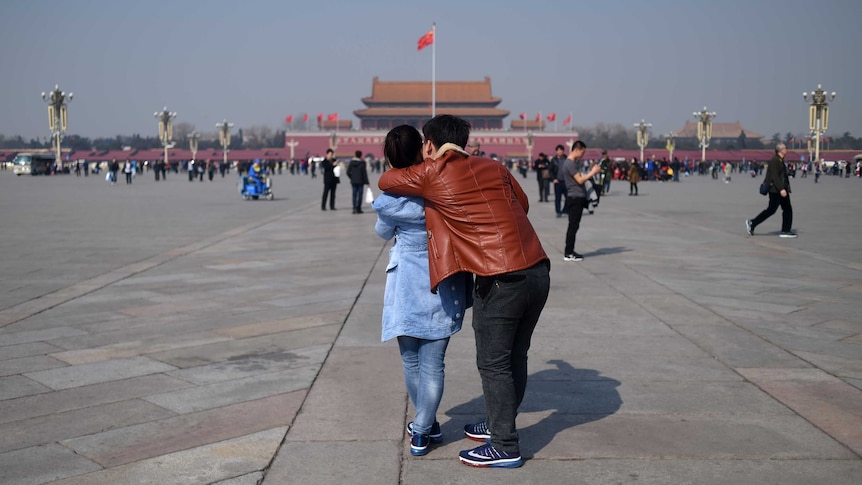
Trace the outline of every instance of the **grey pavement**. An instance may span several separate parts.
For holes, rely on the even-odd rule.
[[[445,441],[423,457],[411,457],[404,429],[412,415],[395,342],[380,343],[380,315],[388,245],[373,233],[374,211],[354,216],[349,209],[349,184],[339,186],[335,212],[319,210],[322,179],[285,174],[275,177],[275,201],[241,201],[232,176],[200,184],[177,174],[158,184],[146,173],[129,186],[107,184],[102,177],[21,177],[0,173],[0,484],[413,484],[426,483],[677,484],[857,484],[862,471],[862,267],[860,259],[862,180],[828,177],[792,180],[797,239],[779,239],[780,213],[746,236],[743,221],[764,209],[767,199],[756,194],[759,180],[735,174],[731,185],[696,176],[675,183],[641,182],[639,197],[628,197],[628,184],[616,181],[594,215],[584,217],[576,249],[587,257],[576,264],[561,261],[566,222],[554,216],[553,204],[532,202],[530,216],[552,261],[550,297],[532,342],[529,388],[518,419],[525,465],[517,470],[478,470],[459,464],[456,452],[475,445],[463,437],[462,426],[484,416],[470,320],[449,345],[445,394],[438,415]],[[534,202],[537,198],[535,177],[520,180]]]

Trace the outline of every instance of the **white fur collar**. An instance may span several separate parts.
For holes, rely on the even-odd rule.
[[[462,154],[465,156],[470,156],[464,149],[453,143],[446,143],[439,148],[434,158],[437,159],[441,157],[448,151],[452,150]]]

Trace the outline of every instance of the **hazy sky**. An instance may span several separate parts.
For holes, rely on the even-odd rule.
[[[0,134],[30,137],[48,136],[47,107],[39,95],[57,85],[75,96],[69,107],[69,133],[92,137],[139,133],[154,136],[158,128],[152,113],[166,106],[179,114],[175,122],[193,123],[199,131],[214,131],[214,124],[226,118],[238,127],[261,125],[282,129],[286,115],[337,113],[359,125],[352,112],[364,107],[360,99],[371,94],[372,80],[431,80],[432,48],[417,52],[416,42],[437,21],[436,60],[437,80],[480,80],[490,75],[493,94],[503,99],[499,106],[513,115],[557,112],[559,122],[572,111],[576,125],[589,126],[601,121],[631,125],[645,117],[656,134],[678,129],[703,105],[718,113],[717,121],[741,121],[748,129],[765,134],[807,131],[808,113],[801,92],[814,90],[818,83],[839,94],[830,111],[829,133],[839,136],[846,131],[862,137],[862,1],[858,0],[593,0],[400,1],[190,0],[170,1],[66,0],[0,0]]]

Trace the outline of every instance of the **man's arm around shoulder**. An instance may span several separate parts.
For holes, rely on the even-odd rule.
[[[402,169],[389,169],[382,174],[378,181],[378,188],[383,191],[398,195],[422,197],[424,185],[424,178],[428,164],[433,163],[432,159],[426,159],[425,162]]]

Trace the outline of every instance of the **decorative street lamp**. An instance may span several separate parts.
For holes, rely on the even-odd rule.
[[[300,143],[292,138],[284,144],[290,148],[290,157],[291,163],[295,158],[295,149]]]
[[[194,132],[188,135],[189,141],[189,147],[192,154],[192,160],[196,160],[196,154],[198,150],[199,141],[200,137],[200,133]]]
[[[672,132],[665,136],[666,140],[666,148],[669,152],[669,156],[668,160],[673,162],[673,153],[675,149],[675,134]]]
[[[637,143],[640,148],[640,160],[643,164],[644,154],[644,149],[648,146],[649,132],[649,128],[653,126],[642,119],[641,122],[635,124],[634,126],[637,127]]]
[[[826,132],[828,125],[828,114],[829,110],[827,101],[832,101],[836,96],[835,92],[828,93],[823,90],[819,83],[817,89],[811,93],[803,92],[803,97],[807,102],[811,97],[811,103],[809,113],[809,129],[813,132],[815,139],[815,162],[820,162],[820,136]]]
[[[534,145],[534,136],[532,132],[527,132],[525,139],[525,148],[526,146],[528,156],[527,157],[528,164],[532,163],[532,152]]]
[[[43,92],[41,94],[42,100],[48,103],[49,123],[49,128],[52,133],[52,147],[55,152],[55,163],[59,169],[62,167],[61,143],[64,134],[67,130],[67,104],[72,101],[73,93],[66,93],[61,91],[58,85],[55,85],[55,89],[49,93]]]
[[[154,117],[158,119],[159,138],[164,147],[164,159],[165,167],[169,166],[168,153],[168,149],[173,147],[172,138],[172,119],[176,117],[178,113],[168,111],[167,107],[164,107],[163,112],[154,112]]]
[[[694,117],[698,119],[697,137],[701,148],[702,148],[702,162],[706,162],[706,150],[709,145],[712,133],[712,119],[718,115],[714,112],[709,112],[705,106],[702,111],[693,113]]]
[[[223,122],[217,123],[216,126],[219,130],[219,141],[222,147],[223,151],[223,165],[227,170],[228,164],[227,157],[231,140],[231,135],[230,130],[234,125],[233,123],[229,123],[225,118]]]

